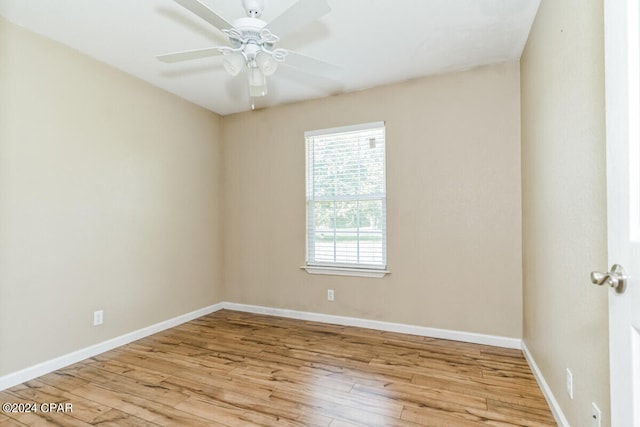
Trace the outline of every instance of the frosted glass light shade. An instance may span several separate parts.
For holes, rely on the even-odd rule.
[[[271,55],[264,53],[259,53],[256,57],[256,63],[265,76],[269,76],[275,73],[277,69],[277,63],[275,59]]]
[[[245,66],[245,59],[243,55],[239,53],[232,53],[225,56],[223,64],[225,68],[230,75],[235,76],[239,74]]]

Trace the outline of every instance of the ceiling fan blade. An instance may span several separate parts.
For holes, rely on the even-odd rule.
[[[293,67],[299,68],[312,74],[332,80],[338,81],[341,77],[342,71],[340,67],[325,62],[312,57],[308,56],[292,51],[289,51],[285,59],[284,63]]]
[[[198,0],[174,0],[174,1],[195,14],[215,27],[221,30],[233,28],[232,24],[211,9],[200,1]]]
[[[215,47],[211,47],[209,48],[205,48],[192,50],[160,55],[157,56],[157,59],[163,62],[172,63],[196,59],[221,55],[219,48]]]
[[[274,34],[281,38],[281,39],[303,27],[328,13],[331,9],[326,0],[300,0],[269,23],[266,27]]]

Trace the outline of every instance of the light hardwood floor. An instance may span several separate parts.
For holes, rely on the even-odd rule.
[[[0,426],[28,425],[99,426],[250,426],[254,425],[347,427],[352,426],[556,426],[555,422],[521,351],[350,327],[331,325],[223,310],[138,341],[33,380],[0,393],[0,402],[27,403],[71,403],[73,412],[44,413],[48,405],[32,413],[14,414],[0,412]]]

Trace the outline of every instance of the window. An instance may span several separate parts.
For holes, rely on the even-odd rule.
[[[383,121],[346,127],[306,132],[307,236],[307,253],[306,270],[313,273],[362,275],[382,277],[386,272],[386,215],[385,129]]]

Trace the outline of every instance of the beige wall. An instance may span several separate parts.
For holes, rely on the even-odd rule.
[[[32,34],[0,19],[0,376],[220,301],[221,291],[221,118],[51,41]],[[105,309],[105,325],[92,327],[93,310]]]
[[[589,284],[589,272],[596,269],[607,270],[605,139],[603,33],[603,0],[586,2],[574,0],[543,0],[522,59],[523,226],[524,302],[524,339],[569,421],[574,426],[590,426],[591,402],[596,402],[603,411],[603,425],[609,425],[608,338],[607,291]],[[565,392],[565,368],[573,371],[575,399],[571,400]]]
[[[225,247],[225,296],[228,301],[512,337],[522,337],[519,63],[513,62],[286,106],[224,117]],[[305,154],[303,131],[379,120],[387,122],[388,219],[388,263],[392,274],[383,279],[311,275],[298,268],[305,262]],[[326,302],[326,289],[335,289],[336,302]]]

